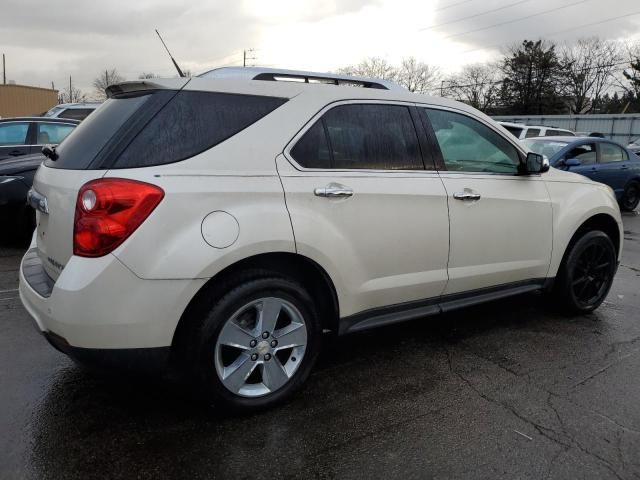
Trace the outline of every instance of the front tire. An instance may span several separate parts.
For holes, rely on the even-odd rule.
[[[621,210],[626,211],[632,211],[637,207],[640,202],[640,182],[636,181],[632,181],[627,186],[621,199],[620,204]]]
[[[588,231],[574,243],[570,248],[559,271],[555,287],[556,298],[560,305],[566,312],[574,314],[582,314],[594,311],[605,299],[611,287],[617,267],[617,259],[615,247],[608,235],[601,231]]]
[[[317,358],[320,348],[322,331],[314,302],[302,286],[290,279],[279,277],[268,277],[250,280],[234,288],[221,298],[205,316],[198,336],[197,357],[195,366],[202,390],[210,401],[237,410],[255,410],[271,407],[289,398],[306,380]]]

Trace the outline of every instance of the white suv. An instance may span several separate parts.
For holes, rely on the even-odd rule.
[[[541,156],[523,151],[523,146],[488,117],[461,103],[411,93],[388,83],[318,74],[244,70],[237,76],[213,72],[197,78],[131,82],[109,87],[109,99],[60,145],[38,171],[28,200],[38,211],[38,226],[20,270],[20,296],[39,329],[54,346],[80,362],[129,367],[178,365],[191,373],[208,397],[238,409],[264,407],[286,398],[305,381],[318,355],[323,329],[342,334],[412,319],[534,290],[554,291],[567,310],[586,313],[598,307],[607,294],[617,268],[623,236],[618,204],[610,188],[579,175],[549,168]]]

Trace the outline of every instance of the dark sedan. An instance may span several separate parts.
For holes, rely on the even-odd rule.
[[[27,193],[31,187],[36,170],[46,158],[41,154],[33,154],[0,161],[0,220],[2,239],[25,241],[30,237],[35,225],[35,217],[34,210],[26,203]]]
[[[8,158],[21,156],[40,152],[44,145],[53,144],[59,144],[67,135],[71,133],[80,122],[76,120],[40,117],[18,117],[12,118],[0,119],[0,162]]]
[[[622,210],[629,211],[634,210],[640,201],[640,157],[621,145],[608,139],[591,137],[539,137],[523,140],[523,144],[532,151],[546,156],[552,166],[584,175],[595,181],[609,185],[614,191]]]

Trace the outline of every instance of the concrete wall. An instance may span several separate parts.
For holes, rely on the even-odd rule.
[[[576,132],[598,132],[603,134],[608,138],[626,146],[632,140],[640,137],[640,114],[596,114],[592,115],[586,114],[584,115],[534,115],[512,116],[495,116],[494,119],[499,120],[522,123],[533,125],[538,125],[551,126],[569,129]]]
[[[0,117],[4,118],[9,117],[38,115],[47,111],[58,103],[58,90],[27,86],[7,84],[0,84]]]

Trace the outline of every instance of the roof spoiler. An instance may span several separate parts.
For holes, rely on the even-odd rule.
[[[108,86],[105,91],[108,98],[125,94],[143,91],[164,89],[179,90],[183,88],[190,79],[188,78],[162,79],[149,79],[132,81],[128,81]]]

